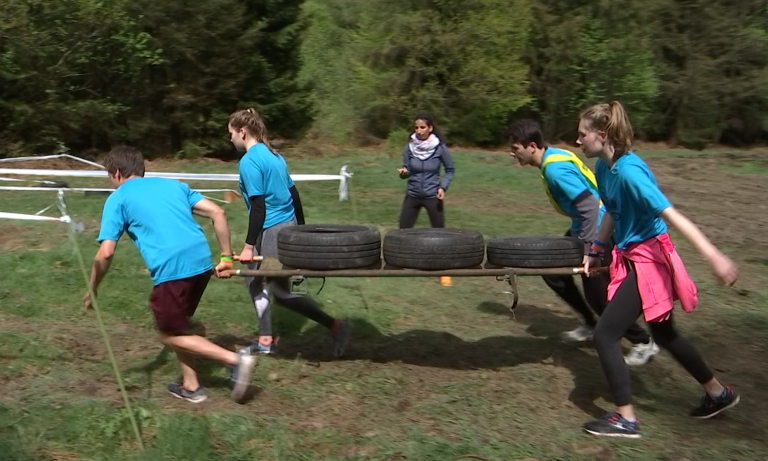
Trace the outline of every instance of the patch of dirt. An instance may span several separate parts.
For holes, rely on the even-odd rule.
[[[45,334],[45,344],[67,354],[63,360],[82,372],[86,376],[73,381],[62,380],[57,383],[56,389],[90,397],[102,398],[114,404],[119,404],[123,401],[112,373],[101,373],[95,376],[91,371],[94,365],[103,363],[108,359],[102,337],[94,325],[93,313],[87,314],[80,322],[48,321],[31,321],[22,317],[0,312],[0,331],[11,331],[32,334]],[[110,344],[119,362],[123,362],[126,357],[150,357],[157,354],[149,345],[156,343],[156,336],[143,329],[138,329],[132,324],[114,319],[110,319],[108,324]],[[7,378],[2,385],[11,393],[10,389],[23,389],[27,378],[44,375],[50,372],[52,367],[28,366],[22,368],[21,373]],[[126,385],[128,391],[136,390]]]
[[[745,175],[729,172],[722,166],[733,166],[749,159],[764,157],[764,153],[746,152],[740,153],[676,157],[650,157],[645,160],[653,170],[660,188],[669,198],[673,205],[698,225],[716,245],[736,246],[746,254],[766,254],[768,250],[768,234],[765,230],[768,223],[768,201],[766,201],[766,178],[755,175]]]
[[[24,249],[29,249],[30,234],[41,237],[45,235],[40,226],[31,226],[8,224],[4,223],[0,229],[0,251],[6,251],[11,252]],[[51,239],[45,239],[39,238],[38,241],[47,242],[47,246],[41,245],[36,249],[51,249],[56,242]]]
[[[45,449],[44,453],[47,459],[51,461],[67,461],[76,460],[80,457],[77,453],[63,450],[49,449]]]

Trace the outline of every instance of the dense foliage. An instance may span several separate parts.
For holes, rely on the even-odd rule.
[[[273,134],[290,138],[309,136],[346,144],[403,138],[417,110],[433,111],[450,143],[487,144],[504,143],[504,125],[518,115],[541,119],[550,138],[571,139],[579,110],[593,102],[619,99],[626,105],[640,137],[699,146],[712,142],[751,143],[766,140],[768,105],[768,9],[765,1],[685,0],[380,0],[372,2],[349,0],[210,0],[206,2],[138,0],[4,0],[0,12],[0,156],[70,150],[105,149],[117,143],[135,143],[147,152],[193,157],[229,151],[224,130],[226,115],[237,107],[259,106]]]

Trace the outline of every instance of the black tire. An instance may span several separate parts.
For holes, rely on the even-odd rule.
[[[548,268],[577,267],[581,265],[584,253],[584,247],[579,239],[571,237],[527,236],[506,236],[489,239],[487,246],[487,253],[488,263],[495,266],[504,267],[531,268]]]
[[[429,228],[397,229],[389,232],[384,236],[383,253],[385,262],[389,265],[403,268],[423,270],[441,270],[471,268],[482,265],[484,257],[484,241],[481,233],[475,231],[459,229]]]
[[[364,268],[380,265],[381,259],[381,234],[376,230],[365,226],[355,225],[323,224],[300,225],[283,228],[278,234],[278,259],[284,265],[292,268],[314,270],[336,270]]]

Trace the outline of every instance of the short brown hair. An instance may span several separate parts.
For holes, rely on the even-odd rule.
[[[125,179],[132,176],[138,176],[143,177],[145,173],[144,159],[140,151],[132,147],[126,146],[119,146],[112,149],[107,155],[104,161],[107,172],[113,177],[118,170]]]
[[[509,125],[507,132],[511,143],[518,143],[526,147],[532,143],[536,143],[538,148],[546,148],[544,138],[541,127],[537,122],[531,119],[520,119]]]

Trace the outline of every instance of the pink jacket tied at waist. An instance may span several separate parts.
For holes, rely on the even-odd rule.
[[[638,287],[642,303],[645,321],[648,322],[665,320],[673,309],[674,301],[679,299],[685,312],[692,312],[696,307],[698,302],[696,286],[690,278],[680,257],[670,239],[669,234],[665,233],[635,245],[624,251],[615,246],[613,250],[613,258],[610,268],[611,281],[608,287],[608,300],[612,299],[621,284],[627,276],[627,267],[624,263],[625,258],[633,262],[636,270]]]

